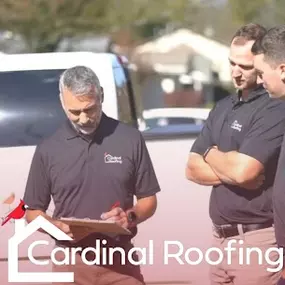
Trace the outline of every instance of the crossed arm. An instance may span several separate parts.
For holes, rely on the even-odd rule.
[[[220,151],[216,146],[209,151],[204,162],[202,155],[192,152],[189,156],[186,168],[186,176],[189,180],[202,185],[217,185],[224,183],[234,185],[240,185],[250,189],[259,187],[263,179],[262,174],[264,170],[262,163],[252,157],[236,151],[224,152]]]
[[[214,117],[219,115],[220,111],[219,108],[215,108],[211,111],[203,129],[201,133],[193,144],[192,149],[189,155],[185,172],[187,179],[199,184],[206,185],[218,185],[222,183],[234,185],[238,185],[246,189],[259,189],[264,180],[264,165],[272,158],[278,154],[283,140],[285,121],[284,108],[278,101],[271,101],[265,109],[257,113],[251,123],[251,128],[246,132],[239,149],[235,151],[223,152],[215,145],[215,141],[213,133],[214,129],[213,127],[216,121]],[[208,152],[204,162],[203,155],[209,146],[215,146]]]

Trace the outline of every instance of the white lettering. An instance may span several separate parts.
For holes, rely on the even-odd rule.
[[[276,265],[280,265],[276,268],[268,268],[267,271],[272,272],[276,272],[280,271],[283,267],[283,248],[270,248],[266,251],[265,255],[265,259],[268,264],[271,265],[275,266]],[[274,260],[271,260],[270,255],[271,252],[276,252],[280,254],[278,254],[278,258],[277,260],[275,254],[274,256]]]
[[[116,248],[110,248],[109,251],[109,265],[113,265],[114,255],[115,252],[120,252],[121,256],[121,264],[124,265],[126,264],[126,254],[124,249],[119,247],[114,247]]]
[[[180,257],[182,255],[183,251],[183,244],[181,242],[177,241],[165,241],[164,244],[164,264],[168,264],[168,260],[170,257],[174,257],[179,263],[180,264],[184,264]],[[170,245],[177,245],[179,247],[179,251],[178,253],[170,254],[169,251],[168,246]],[[166,246],[166,251],[165,249]]]
[[[126,265],[126,254],[129,261],[132,265],[154,265],[154,247],[153,240],[149,241],[148,247],[133,247],[127,252],[123,247],[105,248],[107,241],[96,240],[96,248],[88,247],[83,250],[81,247],[73,248],[74,247],[68,248],[58,247],[53,249],[50,256],[52,263],[56,265],[74,265],[79,255],[81,258],[83,263],[87,265],[113,265],[115,256],[120,253],[121,265]],[[223,261],[224,255],[224,251],[227,252],[227,263],[229,266],[232,262],[232,252],[237,252],[236,254],[239,258],[239,263],[241,266],[244,259],[243,254],[246,249],[246,266],[257,262],[257,258],[259,266],[264,263],[263,256],[267,264],[268,264],[267,271],[272,272],[279,272],[283,267],[283,249],[274,247],[267,249],[264,253],[259,247],[243,248],[243,240],[230,240],[224,249],[213,247],[209,248],[205,253],[205,263],[212,265],[218,265]],[[186,263],[190,265],[199,265],[203,260],[203,253],[199,248],[191,247],[184,252],[184,248],[182,243],[178,241],[164,241],[164,264],[169,264],[170,259],[172,258],[182,265]],[[33,256],[33,251],[37,245],[49,245],[50,242],[43,240],[32,242],[28,249],[28,256],[30,261],[36,265],[49,265],[49,260],[38,260]],[[252,251],[256,253],[253,260],[251,260],[251,255]],[[232,245],[235,243],[240,246],[235,247]],[[80,255],[76,254],[81,251]],[[196,253],[198,257],[194,257]]]
[[[206,251],[205,259],[208,264],[213,265],[217,265],[221,263],[223,259],[223,251],[222,253],[221,249],[217,248],[211,248]],[[218,259],[216,261],[212,261],[209,256],[212,251],[213,253],[213,251],[217,252],[219,255]]]
[[[149,265],[153,265],[154,263],[154,247],[153,240],[150,240],[149,243]]]
[[[122,159],[121,155],[120,157],[113,156],[109,154],[105,153],[105,158],[104,156],[105,162],[106,163],[118,163],[122,164]]]
[[[82,256],[82,261],[87,265],[93,265],[97,264],[96,261],[97,263],[98,252],[97,252],[98,250],[96,245],[96,249],[91,247],[88,247],[83,250],[82,253],[81,258]],[[96,255],[95,256],[94,260],[91,260],[91,261],[85,256],[91,252],[92,252]],[[97,244],[97,241],[96,242]]]
[[[77,252],[81,252],[82,250],[82,248],[80,247],[76,247],[78,248],[71,248],[71,265],[75,265],[76,263],[76,254]]]
[[[66,248],[58,247],[54,249],[53,249],[51,253],[51,261],[56,265],[69,265],[70,263],[70,259],[69,248]],[[57,260],[56,257],[56,253],[58,252],[62,252],[64,255],[64,259],[62,260]]]
[[[187,262],[187,263],[191,265],[195,265],[200,264],[203,259],[203,255],[202,251],[198,248],[197,248],[193,247],[195,248],[188,248],[185,253],[185,259]],[[197,260],[196,261],[192,261],[189,257],[189,255],[192,251],[196,251],[197,252],[199,256]]]
[[[252,247],[254,248],[247,248],[246,251],[246,264],[249,265],[251,264],[250,259],[250,253],[256,251],[258,254],[258,258],[259,256],[258,261],[259,265],[263,264],[262,263],[262,253],[261,249],[260,249],[256,247]]]
[[[133,247],[133,248],[129,250],[128,255],[128,260],[131,264],[136,265],[146,265],[147,263],[147,255],[146,248],[139,248]],[[142,256],[141,260],[135,261],[137,260],[134,260],[132,255],[134,255],[132,254],[136,252],[140,252]]]
[[[35,259],[32,253],[33,250],[35,246],[40,245],[49,245],[49,242],[44,240],[39,240],[41,241],[36,241],[31,244],[28,249],[28,257],[31,262],[36,265],[47,265],[49,264],[49,260],[41,261]]]
[[[101,251],[102,260],[101,261],[101,265],[107,265],[107,249],[103,247],[102,247],[100,251]],[[96,248],[98,248],[99,247],[100,249],[100,242],[98,239],[96,242]],[[107,241],[106,240],[102,240],[102,244],[105,245],[107,244]],[[97,241],[99,242],[97,245]]]
[[[232,248],[232,243],[236,243],[236,240],[233,239],[233,240],[228,241],[228,245],[225,249],[226,252],[227,250],[227,264],[229,264],[229,266],[232,262],[232,256],[231,252],[237,250],[234,248]]]
[[[244,249],[245,248],[241,247],[239,249],[239,264],[242,265],[244,264]],[[243,245],[244,241],[242,240],[240,240],[239,243],[241,245]]]

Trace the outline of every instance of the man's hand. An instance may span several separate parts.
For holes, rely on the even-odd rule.
[[[69,225],[57,220],[54,220],[53,223],[54,225],[66,234],[73,239],[70,243],[74,243],[82,239],[91,233],[86,229],[82,227],[78,226],[72,226],[70,227]]]
[[[254,190],[260,188],[263,184],[265,180],[265,178],[264,173],[261,173],[255,180],[249,181],[239,185],[240,186],[246,189],[250,190]],[[215,144],[215,146],[213,146],[213,148],[218,150],[218,148]]]
[[[73,226],[71,227],[67,224],[59,220],[55,219],[48,215],[44,212],[39,210],[35,210],[27,209],[26,214],[26,219],[28,223],[29,223],[34,220],[37,216],[41,215],[42,216],[58,228],[63,232],[73,239],[71,242],[75,242],[80,240],[90,234],[90,230],[87,228],[77,226]],[[48,234],[46,231],[40,228],[38,231]]]
[[[218,185],[222,183],[222,182],[210,166],[210,165],[206,163],[201,155],[197,153],[193,153],[191,152],[188,157],[188,159],[185,170],[185,175],[187,179],[198,184],[207,186]]]
[[[57,220],[54,220],[52,223],[63,232],[72,238],[74,238],[74,236],[69,225]]]
[[[213,147],[208,153],[205,159],[219,178],[224,182],[228,184],[235,185],[245,185],[250,188],[246,189],[257,189],[261,182],[261,180],[263,184],[263,176],[259,177],[264,172],[264,168],[263,164],[254,158],[239,152],[235,151],[224,152],[220,151],[217,147]],[[252,185],[252,181],[257,181],[257,185]]]
[[[102,214],[101,217],[102,220],[109,220],[114,221],[121,226],[128,229],[129,225],[127,217],[127,214],[122,208],[118,207],[116,207],[110,211]]]

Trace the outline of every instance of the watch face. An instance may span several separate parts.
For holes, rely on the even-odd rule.
[[[136,214],[132,211],[133,212],[129,212],[128,215],[128,219],[130,222],[134,222],[136,219]]]

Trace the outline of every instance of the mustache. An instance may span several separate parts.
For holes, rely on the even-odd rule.
[[[95,124],[97,123],[91,123],[93,124],[87,123],[89,124],[78,124],[79,127],[86,128],[91,128],[97,125]]]

